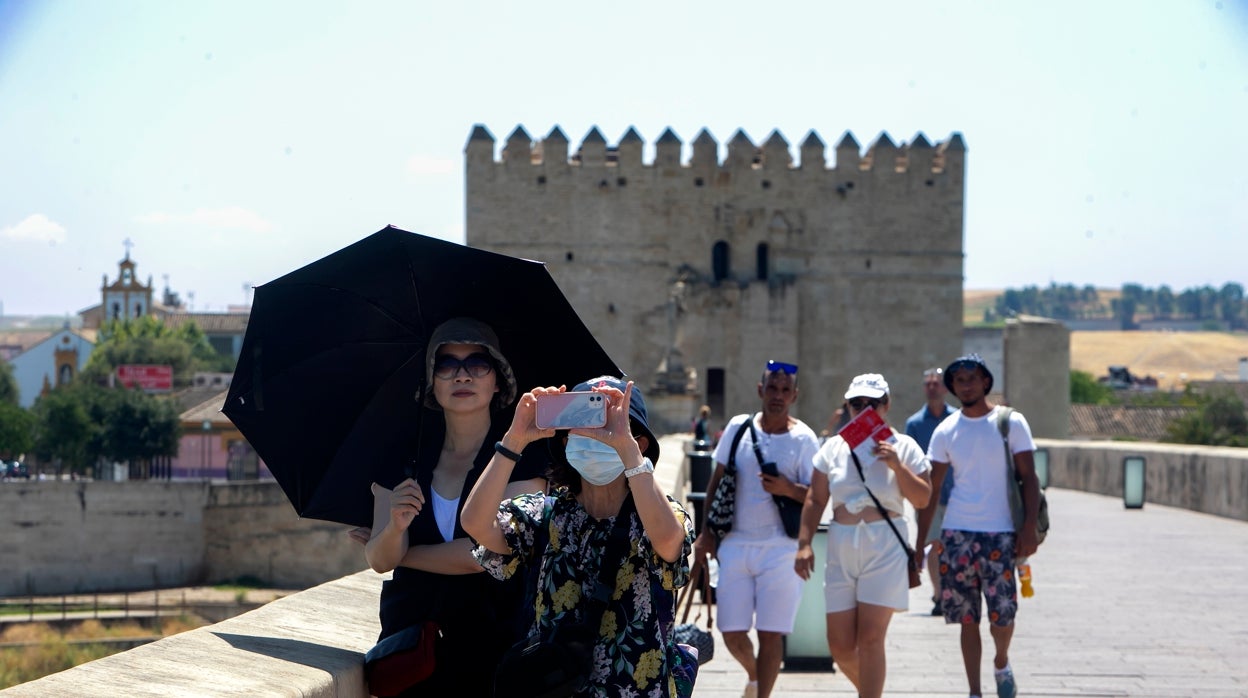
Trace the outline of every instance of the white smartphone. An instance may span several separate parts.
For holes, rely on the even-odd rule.
[[[568,392],[537,395],[535,421],[537,428],[546,429],[598,428],[606,425],[606,398],[602,393],[590,392]]]

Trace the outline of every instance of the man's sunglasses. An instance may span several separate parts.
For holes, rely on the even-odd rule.
[[[473,353],[462,359],[449,355],[440,355],[435,358],[433,372],[436,377],[442,379],[451,379],[459,375],[461,368],[472,378],[481,378],[489,374],[493,369],[493,364],[487,355],[483,353]]]
[[[782,372],[789,375],[795,375],[798,370],[798,366],[795,364],[786,363],[772,360],[768,360],[766,370],[768,373],[777,372]]]
[[[848,401],[848,405],[857,412],[861,412],[869,407],[874,409],[881,405],[882,401],[878,399],[868,398],[856,398]]]

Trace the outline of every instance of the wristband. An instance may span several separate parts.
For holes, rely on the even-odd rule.
[[[515,462],[519,461],[521,457],[521,454],[515,452],[505,447],[501,441],[497,441],[494,446],[494,450],[499,454]]]

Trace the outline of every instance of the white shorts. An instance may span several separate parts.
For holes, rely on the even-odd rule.
[[[908,610],[909,588],[908,563],[905,552],[886,520],[847,525],[833,522],[828,524],[828,538],[824,593],[827,614],[853,609],[860,603],[889,607],[899,611]],[[905,518],[895,518],[891,520],[903,537],[908,535]]]
[[[780,541],[743,542],[728,536],[718,548],[719,582],[716,590],[717,620],[721,632],[749,631],[754,626],[757,630],[787,634],[792,632],[800,603],[803,580],[795,573],[796,541],[786,538]]]

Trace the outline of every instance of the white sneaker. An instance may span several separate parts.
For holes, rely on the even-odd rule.
[[[748,682],[746,685],[741,698],[758,698],[758,682]]]

